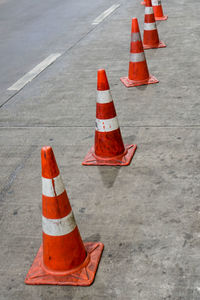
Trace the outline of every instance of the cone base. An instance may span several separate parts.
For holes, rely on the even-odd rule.
[[[120,78],[121,81],[127,88],[132,87],[151,84],[157,83],[159,82],[154,76],[150,74],[150,76],[147,80],[139,81],[130,80],[128,77],[124,77]]]
[[[25,283],[31,285],[64,285],[83,286],[87,286],[91,285],[94,280],[95,276],[101,256],[104,246],[101,242],[89,242],[84,244],[87,254],[87,256],[85,260],[82,265],[77,268],[67,272],[57,272],[49,271],[43,267],[43,246],[41,246],[31,267],[25,279]]]
[[[168,18],[167,14],[166,16],[159,17],[155,17],[155,20],[158,21],[163,21],[168,19]]]
[[[145,50],[158,48],[162,48],[166,47],[166,45],[163,41],[159,41],[159,43],[155,45],[147,45],[143,44],[144,51]]]
[[[125,166],[129,165],[136,150],[137,146],[138,145],[125,145],[125,154],[118,156],[117,156],[110,158],[102,158],[95,155],[94,151],[94,147],[91,147],[83,162],[82,161],[82,165],[100,165],[119,166]]]

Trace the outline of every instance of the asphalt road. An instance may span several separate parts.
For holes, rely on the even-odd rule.
[[[164,10],[170,17],[166,22],[157,22],[160,38],[167,44],[167,48],[145,51],[149,70],[161,82],[157,84],[127,89],[120,81],[120,77],[127,75],[128,69],[131,17],[138,17],[142,34],[144,11],[139,0],[101,1],[0,1],[0,90],[0,246],[0,300],[114,300],[200,300],[200,229],[199,225],[200,207],[199,203],[200,195],[200,138],[199,69],[200,30],[199,26],[200,2],[189,0],[162,1]],[[52,145],[83,241],[102,241],[105,246],[94,283],[91,287],[51,286],[26,286],[24,280],[42,242],[41,213],[41,177],[40,150],[43,145]],[[139,145],[130,167],[85,167],[80,165],[94,140],[96,89],[96,74],[98,67],[106,69],[123,137],[125,143]],[[8,90],[14,83],[47,58],[53,53],[62,53],[59,58],[19,91]],[[116,3],[121,4],[111,15],[97,25],[92,25],[93,21],[103,12]]]
[[[69,0],[63,0],[59,1],[55,0],[41,1],[21,0],[17,1],[11,0],[0,1],[0,39],[1,43],[0,52],[0,89],[1,93],[0,100],[0,104],[6,102],[15,92],[6,90],[15,83],[20,78],[32,69],[47,57],[53,53],[63,53],[72,47],[93,28],[92,22],[97,16],[110,7],[113,1],[89,0],[85,1],[79,0],[75,1]]]

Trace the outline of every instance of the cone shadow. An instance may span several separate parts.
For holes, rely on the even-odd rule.
[[[142,90],[142,91],[147,89],[148,85],[142,85],[140,86],[136,86],[137,89]]]
[[[108,188],[112,188],[113,185],[117,177],[119,171],[121,167],[122,166],[98,166],[98,169],[102,179],[103,184]]]
[[[161,48],[155,48],[151,49],[145,50],[148,51],[148,55],[150,56],[152,56],[148,59],[152,59],[150,58],[152,57],[154,57],[158,55],[157,50],[159,53],[160,49]],[[150,72],[152,75],[153,72],[154,71]]]
[[[158,27],[162,21],[158,20],[156,22],[156,26]]]
[[[123,140],[125,144],[134,144],[135,142],[136,136],[134,135],[128,135],[130,136],[123,137]]]
[[[93,234],[89,236],[84,239],[84,242],[91,242],[89,241],[98,242],[100,239],[101,241],[101,235],[98,233],[94,234]]]

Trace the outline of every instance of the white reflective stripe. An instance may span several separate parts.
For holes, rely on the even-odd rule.
[[[61,177],[60,174],[58,176],[52,179],[49,179],[42,177],[42,193],[44,196],[53,197],[58,196],[64,192],[65,188]]]
[[[119,125],[117,117],[114,118],[101,120],[102,119],[96,119],[96,130],[100,132],[108,132],[113,131],[119,128]]]
[[[155,6],[161,5],[161,0],[152,0],[152,5]]]
[[[113,101],[112,96],[110,90],[107,90],[103,91],[97,91],[97,103],[102,103],[100,104],[109,103]]]
[[[153,14],[153,7],[145,7],[145,14],[148,15]]]
[[[155,30],[156,28],[156,23],[144,23],[144,30],[148,30],[146,31],[151,30]]]
[[[132,42],[141,41],[141,38],[140,33],[131,33],[131,40]]]
[[[140,62],[145,60],[145,56],[144,52],[140,52],[142,53],[130,53],[130,62],[134,62],[132,63],[136,62]]]
[[[42,228],[44,233],[51,236],[60,236],[65,235],[71,232],[75,229],[76,225],[76,224],[72,210],[66,217],[59,219],[49,219],[43,216],[42,217]]]
[[[113,5],[108,9],[101,14],[93,21],[92,25],[98,25],[100,23],[108,16],[117,9],[120,5],[121,4],[115,4]]]

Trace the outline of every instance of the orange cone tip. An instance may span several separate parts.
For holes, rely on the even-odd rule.
[[[97,90],[100,91],[108,90],[110,89],[106,74],[105,70],[103,69],[99,69],[97,73]]]
[[[136,145],[124,145],[116,113],[114,104],[110,90],[105,70],[101,69],[102,70],[98,70],[97,77],[97,92],[96,115],[96,119],[95,140],[94,147],[92,147],[86,156],[82,164],[85,165],[110,165],[117,166],[115,165],[124,166],[129,165],[131,161],[137,147]]]
[[[48,146],[42,148],[41,153],[42,175],[42,218],[43,242],[29,271],[24,282],[27,284],[36,285],[42,284],[57,285],[78,285],[85,286],[89,285],[93,282],[101,256],[104,247],[102,243],[98,242],[92,243],[94,242],[83,243],[71,207],[55,158],[52,148]]]

